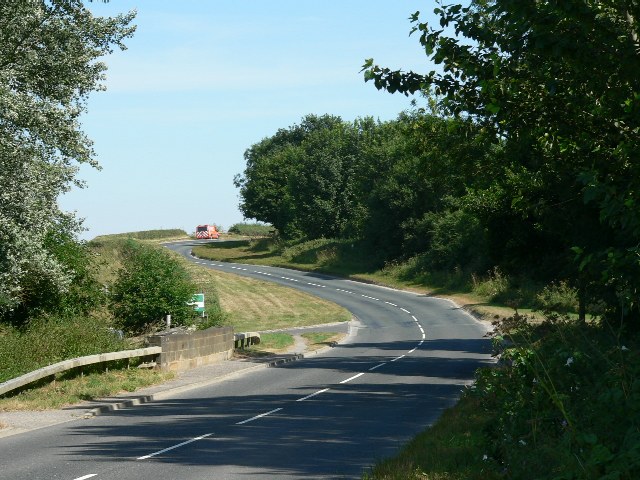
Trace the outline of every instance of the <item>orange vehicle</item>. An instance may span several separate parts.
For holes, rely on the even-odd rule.
[[[219,239],[219,233],[215,225],[198,225],[196,228],[196,239]]]

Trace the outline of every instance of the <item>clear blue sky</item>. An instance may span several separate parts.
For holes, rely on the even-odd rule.
[[[108,64],[106,91],[93,94],[82,126],[93,142],[102,171],[82,167],[78,176],[88,184],[85,189],[75,189],[60,199],[61,207],[85,219],[86,239],[105,234],[161,228],[181,228],[190,233],[197,224],[214,223],[227,227],[243,220],[233,177],[244,170],[243,152],[256,142],[294,124],[307,114],[334,114],[348,120],[369,115],[381,120],[392,119],[410,106],[410,98],[376,90],[372,83],[365,83],[360,68],[366,58],[372,57],[383,66],[424,71],[432,70],[415,34],[409,38],[410,24],[408,17],[417,10],[431,14],[434,2],[414,0],[112,0],[106,4],[96,2],[87,4],[97,15],[111,15],[137,9],[137,31],[124,52],[118,50],[103,60]]]

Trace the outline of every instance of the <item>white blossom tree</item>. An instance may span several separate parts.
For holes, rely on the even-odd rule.
[[[97,167],[91,142],[81,130],[79,120],[91,92],[104,89],[103,82],[106,65],[98,59],[111,52],[114,46],[125,49],[123,41],[133,34],[135,27],[131,25],[135,12],[111,17],[96,17],[78,0],[3,0],[0,4],[0,318],[27,301],[24,285],[36,278],[42,278],[63,292],[68,286],[74,273],[46,247],[45,239],[51,230],[63,223],[77,229],[78,222],[61,221],[66,215],[59,210],[57,198],[74,184],[80,185],[76,175],[80,163]]]

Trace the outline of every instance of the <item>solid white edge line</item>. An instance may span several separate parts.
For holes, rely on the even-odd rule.
[[[370,368],[369,371],[372,371],[385,365],[387,363],[385,362],[383,363],[382,363]]]
[[[199,440],[209,437],[213,433],[209,433],[189,440],[173,446],[167,448],[142,457],[138,457],[137,460],[142,460],[150,458],[166,452],[180,447]]]
[[[325,392],[329,390],[329,388],[324,388],[326,389],[321,390],[306,396],[295,401],[299,402],[304,401],[315,396]]]
[[[73,479],[75,480],[85,480],[96,476],[99,474],[89,474],[84,476]]]
[[[359,373],[347,379],[340,382],[338,383],[342,384],[350,382],[350,381],[355,379],[365,374],[364,373],[364,372],[360,373]]]
[[[246,420],[239,422],[236,423],[236,425],[240,425],[245,424],[258,419],[279,411],[283,409],[284,408],[278,408],[268,412],[258,415]]]

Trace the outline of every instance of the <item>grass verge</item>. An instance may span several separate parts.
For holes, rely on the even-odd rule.
[[[411,441],[394,457],[377,463],[370,471],[364,474],[363,478],[367,480],[433,480],[494,479],[503,478],[487,454],[483,431],[490,423],[492,419],[480,407],[479,399],[472,397],[465,397],[453,408],[448,409],[433,426],[418,435]]]
[[[278,244],[270,239],[239,239],[224,242],[208,244],[194,247],[193,252],[198,257],[212,260],[291,268],[306,271],[314,271],[337,275],[352,279],[451,299],[479,318],[488,321],[514,314],[514,304],[520,313],[526,313],[535,318],[539,315],[530,308],[523,308],[515,303],[510,306],[493,302],[490,295],[476,293],[476,291],[484,293],[485,283],[492,286],[496,283],[496,277],[489,276],[485,282],[477,280],[475,285],[464,279],[459,273],[447,274],[425,274],[420,272],[416,260],[411,260],[403,264],[392,264],[379,269],[372,265],[370,260],[365,257],[356,244],[348,241],[323,239],[294,244]]]
[[[329,346],[333,346],[343,338],[347,335],[339,332],[309,332],[307,333],[303,333],[301,336],[305,341],[307,345],[307,349],[313,351]]]
[[[80,376],[75,372],[66,372],[57,376],[54,380],[38,387],[22,391],[16,395],[0,399],[0,411],[34,411],[55,409],[102,397],[107,397],[123,392],[132,392],[140,388],[164,382],[174,377],[173,372],[164,372],[152,370],[132,368],[107,371],[93,371]]]

